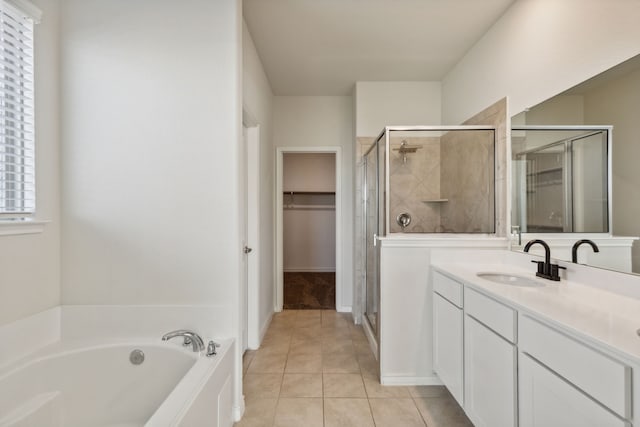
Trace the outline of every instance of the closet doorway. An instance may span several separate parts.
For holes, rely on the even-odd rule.
[[[340,217],[339,178],[339,150],[333,147],[320,149],[302,149],[282,148],[278,150],[278,207],[278,244],[277,293],[276,310],[289,309],[335,309],[339,307],[340,275]]]

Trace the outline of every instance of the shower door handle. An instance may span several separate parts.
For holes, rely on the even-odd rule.
[[[373,236],[373,246],[376,247],[377,245],[377,236],[378,238],[377,234],[374,233]]]
[[[252,248],[248,247],[249,246],[244,246],[243,251],[246,254],[250,254],[248,253],[252,252]]]

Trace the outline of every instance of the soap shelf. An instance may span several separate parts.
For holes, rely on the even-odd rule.
[[[450,200],[448,199],[431,199],[427,200],[424,200],[421,202],[426,203],[440,203],[447,202]]]

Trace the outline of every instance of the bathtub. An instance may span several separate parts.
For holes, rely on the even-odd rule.
[[[195,426],[232,427],[232,404],[233,340],[223,341],[217,355],[210,357],[196,353],[176,342],[126,342],[103,344],[75,343],[71,345],[57,344],[0,370],[0,427],[143,427]],[[136,365],[130,361],[130,353],[136,349],[144,352],[144,361]]]

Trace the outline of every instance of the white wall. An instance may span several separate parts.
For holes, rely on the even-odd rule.
[[[64,0],[62,11],[62,181],[63,186],[62,297],[63,304],[215,304],[227,307],[235,314],[238,303],[241,252],[239,214],[239,173],[241,130],[241,11],[237,1],[190,0],[179,4],[168,0]],[[220,335],[237,335],[237,319],[231,317],[228,324],[218,326]]]
[[[37,219],[50,220],[42,233],[25,235],[0,235],[0,325],[25,317],[60,304],[60,219],[59,150],[59,57],[59,6],[56,0],[32,0],[43,12],[41,23],[35,26],[35,113],[37,197],[36,215]]]
[[[518,0],[443,79],[443,122],[450,124],[460,123],[475,113],[503,97],[508,96],[512,114],[537,104],[635,55],[640,53],[640,28],[637,24],[640,13],[640,2],[636,0]]]
[[[335,176],[335,154],[331,153],[285,153],[283,157],[283,191],[320,192],[334,192],[336,187]]]
[[[353,112],[352,97],[348,96],[276,96],[274,103],[274,132],[273,137],[274,145],[278,147],[317,147],[338,146],[342,147],[341,170],[341,192],[342,216],[336,226],[341,226],[343,231],[342,236],[342,309],[350,309],[352,304],[353,288],[353,226],[354,222],[353,203]]]
[[[354,90],[355,98],[356,122],[356,136],[367,136],[371,137],[378,136],[385,126],[396,125],[441,125],[441,82],[357,82]]]
[[[274,236],[275,162],[272,138],[273,126],[273,104],[274,98],[270,84],[267,78],[250,34],[245,23],[243,27],[243,109],[259,127],[259,226],[258,235],[259,245],[252,254],[259,257],[259,270],[258,275],[259,287],[258,302],[259,310],[257,317],[261,330],[266,329],[275,304],[274,286],[275,244]]]

